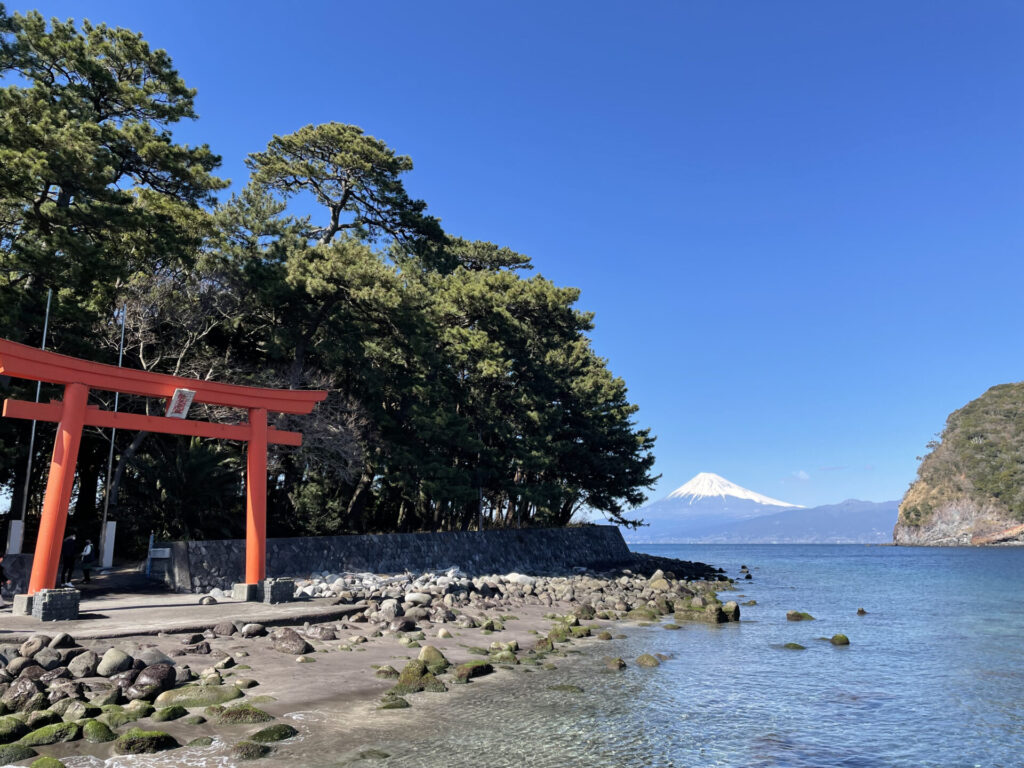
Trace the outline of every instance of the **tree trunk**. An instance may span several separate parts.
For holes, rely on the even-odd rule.
[[[146,431],[140,431],[135,436],[129,446],[119,456],[115,472],[108,490],[109,502],[109,507],[111,511],[115,510],[118,504],[120,486],[127,466],[134,458],[145,439],[150,433]]]

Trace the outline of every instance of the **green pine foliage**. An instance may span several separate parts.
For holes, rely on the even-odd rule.
[[[636,425],[625,384],[591,348],[592,316],[576,307],[580,292],[531,274],[530,258],[502,245],[451,236],[403,186],[413,161],[352,124],[326,123],[271,138],[265,150],[249,155],[250,184],[227,201],[216,201],[218,157],[206,146],[191,147],[174,142],[172,125],[195,118],[193,97],[165,51],[153,51],[139,34],[119,28],[8,13],[0,9],[0,336],[38,345],[47,286],[57,288],[49,345],[57,351],[109,363],[115,360],[123,304],[128,367],[262,386],[328,389],[329,396],[310,417],[279,419],[275,426],[304,432],[301,449],[272,449],[268,485],[272,536],[568,524],[583,507],[598,510],[622,525],[653,483],[653,436]],[[82,446],[75,523],[89,527],[107,493],[116,518],[141,546],[150,529],[167,538],[239,536],[244,528],[241,446],[142,433],[119,433],[113,481],[104,488],[106,435],[90,433]],[[25,424],[1,420],[0,484],[20,494],[27,447]],[[48,443],[43,430],[30,486],[30,510],[39,509]],[[245,415],[198,405],[193,417],[236,422]],[[159,414],[161,402],[125,396],[121,409]],[[297,195],[317,202],[313,215],[297,217],[288,209]],[[0,379],[5,396],[25,396],[28,387]]]

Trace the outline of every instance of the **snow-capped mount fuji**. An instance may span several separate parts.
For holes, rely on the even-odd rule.
[[[664,498],[637,510],[634,515],[644,520],[648,525],[634,531],[622,530],[627,542],[672,542],[697,540],[711,530],[726,524],[772,514],[787,509],[800,509],[800,506],[768,497],[737,485],[714,473],[701,472]]]
[[[717,497],[724,499],[731,496],[737,499],[749,500],[764,505],[792,508],[797,508],[801,505],[791,504],[762,495],[737,485],[714,473],[701,472],[695,475],[692,479],[669,494],[667,499],[686,499],[690,505],[703,499]]]

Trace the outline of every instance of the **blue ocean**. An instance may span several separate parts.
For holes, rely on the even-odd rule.
[[[884,766],[995,768],[1024,765],[1024,548],[905,548],[853,545],[649,545],[636,548],[653,554],[712,563],[739,580],[741,565],[747,565],[754,578],[736,582],[735,600],[757,600],[757,606],[743,607],[741,623],[670,630],[634,626],[626,639],[604,644],[600,651],[631,660],[644,651],[673,656],[654,671],[631,667],[621,673],[601,674],[594,663],[581,662],[550,673],[523,677],[516,685],[458,704],[458,721],[441,725],[441,730],[415,728],[387,739],[388,765],[628,768],[724,766],[730,768],[880,768]],[[550,692],[552,682],[579,684],[587,695],[568,697]],[[815,621],[788,622],[785,615],[790,608],[813,614]],[[837,648],[822,638],[844,632],[852,644]],[[781,648],[792,641],[807,647],[802,651]]]

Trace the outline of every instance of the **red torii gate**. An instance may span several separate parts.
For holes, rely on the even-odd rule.
[[[0,373],[11,377],[64,385],[64,401],[41,403],[11,399],[3,400],[4,417],[58,422],[58,427],[28,590],[29,595],[55,586],[83,426],[93,426],[243,441],[248,443],[246,480],[247,518],[245,583],[254,585],[266,578],[266,509],[267,445],[274,444],[300,446],[302,434],[268,427],[268,413],[308,414],[328,393],[321,390],[279,390],[224,384],[124,368],[81,360],[0,339]],[[89,390],[94,389],[170,400],[179,389],[195,392],[193,401],[248,410],[248,424],[232,425],[179,418],[106,411],[87,404]]]

